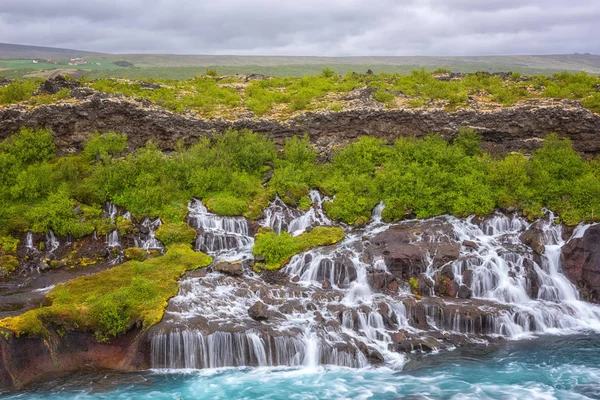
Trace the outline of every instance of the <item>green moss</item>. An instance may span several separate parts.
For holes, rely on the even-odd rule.
[[[174,244],[190,244],[196,239],[197,233],[194,229],[184,222],[178,223],[166,223],[160,226],[160,227],[156,232],[156,238],[159,240],[168,248]]]
[[[0,236],[0,248],[6,252],[16,252],[18,244],[19,244],[19,239],[15,238],[11,236]]]
[[[4,277],[9,275],[18,267],[19,263],[18,259],[14,256],[10,255],[4,255],[0,256],[0,277]]]
[[[320,226],[293,238],[289,233],[285,232],[279,235],[269,230],[263,230],[256,235],[255,244],[253,250],[255,256],[263,257],[265,261],[265,268],[272,270],[279,269],[285,265],[293,255],[300,253],[314,247],[334,244],[342,240],[344,236],[344,232],[341,228]]]
[[[16,335],[43,336],[47,333],[47,326],[51,325],[56,329],[71,330],[75,329],[92,332],[102,341],[123,334],[135,324],[141,324],[144,330],[159,322],[162,318],[168,299],[177,294],[178,288],[178,280],[185,272],[209,265],[213,259],[202,253],[194,252],[190,245],[173,245],[164,256],[147,260],[143,262],[129,261],[121,265],[99,273],[78,278],[57,286],[48,293],[47,297],[51,305],[32,310],[16,317],[10,317],[0,320],[0,327],[13,331]]]
[[[127,260],[129,260],[140,261],[140,262],[145,260],[147,255],[147,252],[140,248],[133,247],[129,248],[124,249],[124,255]]]
[[[131,233],[133,230],[133,224],[131,220],[130,219],[126,219],[121,216],[117,218],[116,222],[116,226],[118,230],[120,235],[125,235]]]

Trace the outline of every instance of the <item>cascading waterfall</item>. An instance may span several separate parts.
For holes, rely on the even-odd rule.
[[[188,206],[189,211],[188,216],[188,223],[193,227],[201,231],[196,241],[195,248],[197,251],[201,251],[224,258],[228,256],[235,258],[241,258],[245,255],[249,255],[255,240],[249,234],[249,230],[247,220],[242,217],[223,217],[209,212],[200,200],[194,199]]]
[[[25,247],[30,250],[34,249],[33,240],[33,235],[31,231],[28,231],[26,235]]]
[[[117,247],[122,247],[120,241],[119,235],[117,230],[115,230],[107,234],[107,238],[106,242],[108,247],[110,248]]]
[[[265,216],[261,223],[262,226],[269,227],[279,234],[285,230],[293,236],[301,235],[307,228],[316,225],[331,225],[332,222],[325,214],[322,207],[324,202],[331,200],[327,197],[322,197],[319,191],[315,190],[311,190],[308,195],[313,205],[304,213],[288,206],[277,196],[265,211]]]
[[[155,233],[158,228],[162,225],[160,218],[156,218],[154,221],[148,218],[145,218],[140,225],[147,229],[147,232],[144,236],[140,235],[140,237],[135,239],[136,247],[141,248],[145,250],[164,250],[164,247],[160,241],[155,237]]]
[[[50,252],[55,252],[53,251],[57,250],[60,245],[60,244],[53,231],[51,229],[47,235],[46,233],[46,241],[45,239],[46,250]]]
[[[188,369],[234,366],[316,366],[324,363],[350,367],[364,367],[376,361],[400,368],[406,361],[406,355],[395,347],[398,342],[406,341],[403,348],[414,350],[424,349],[422,342],[403,339],[406,335],[430,337],[431,332],[459,334],[478,343],[494,337],[519,338],[526,335],[582,329],[600,329],[600,307],[580,301],[576,289],[561,272],[562,227],[553,223],[553,215],[537,223],[543,233],[544,251],[539,257],[520,241],[519,235],[533,226],[520,217],[497,214],[481,222],[473,218],[462,219],[446,216],[433,219],[449,229],[416,230],[411,240],[417,244],[456,244],[460,249],[460,257],[449,263],[458,285],[468,284],[473,296],[471,300],[431,297],[416,300],[407,284],[398,285],[392,293],[372,287],[374,280],[393,278],[384,257],[370,257],[364,246],[370,239],[393,226],[382,222],[381,214],[385,206],[381,203],[373,210],[371,224],[360,230],[346,228],[346,239],[334,246],[313,249],[294,256],[283,270],[295,283],[290,285],[267,284],[260,278],[251,274],[241,279],[218,273],[210,273],[202,278],[187,278],[182,281],[179,294],[171,300],[163,326],[152,338],[152,364],[153,368]],[[215,216],[199,200],[189,204],[189,223],[200,231],[196,246],[197,250],[237,259],[247,256],[252,245],[245,219]],[[315,224],[331,223],[322,213],[322,200],[318,192],[312,191],[313,207],[304,214],[289,208],[277,197],[267,209],[262,224],[278,232],[298,233]],[[270,317],[264,323],[249,318],[248,309],[258,301],[265,302]],[[423,272],[433,282],[443,267],[434,263],[436,255],[428,252],[422,261],[427,267]],[[572,238],[583,237],[586,226],[575,228]],[[421,221],[402,221],[398,224],[420,224]],[[427,320],[418,322],[420,309]],[[426,348],[435,348],[437,342],[433,341]],[[210,234],[221,239],[210,242]]]

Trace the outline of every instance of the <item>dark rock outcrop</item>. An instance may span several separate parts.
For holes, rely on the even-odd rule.
[[[78,370],[85,366],[125,371],[146,369],[150,367],[149,360],[150,348],[149,343],[138,329],[134,329],[125,335],[120,337],[111,339],[110,343],[99,343],[92,333],[75,331],[59,334],[52,332],[48,339],[38,338],[16,337],[10,332],[5,339],[0,340],[0,388],[19,387],[47,375]]]
[[[128,135],[132,148],[143,146],[149,139],[165,150],[172,150],[177,140],[182,139],[188,144],[202,137],[231,128],[239,129],[248,128],[268,135],[278,144],[282,144],[287,137],[307,133],[311,141],[322,153],[329,154],[332,149],[365,135],[381,138],[390,141],[403,136],[423,137],[437,131],[445,138],[451,140],[463,126],[472,127],[482,135],[484,147],[494,153],[504,153],[518,150],[529,152],[540,146],[542,138],[553,131],[571,139],[575,149],[581,153],[591,155],[600,153],[600,141],[597,136],[600,131],[600,116],[584,108],[578,102],[565,100],[536,99],[519,103],[511,107],[500,107],[488,110],[466,109],[451,112],[440,109],[404,109],[396,110],[374,109],[360,109],[335,113],[327,112],[300,114],[285,122],[266,119],[242,119],[231,121],[221,119],[207,120],[172,113],[143,101],[138,102],[111,97],[103,93],[79,89],[74,90],[73,96],[82,99],[76,104],[64,103],[40,106],[33,109],[20,105],[0,108],[0,139],[4,139],[23,126],[49,128],[54,132],[56,144],[63,153],[80,151],[88,134],[95,132],[117,131]]]
[[[243,275],[243,268],[241,262],[235,262],[217,261],[213,266],[213,271],[222,273],[234,276],[238,276]]]
[[[563,269],[565,273],[578,287],[588,301],[600,302],[600,223],[588,228],[583,236],[584,237],[572,239],[565,244],[562,249],[563,265]]]
[[[259,321],[268,319],[269,315],[268,314],[268,306],[264,303],[261,301],[257,301],[255,304],[248,309],[248,315],[253,319]]]

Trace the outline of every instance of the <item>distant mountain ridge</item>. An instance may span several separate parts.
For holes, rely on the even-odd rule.
[[[0,43],[0,59],[23,59],[46,58],[68,58],[87,55],[99,55],[105,53],[98,53],[87,51],[39,46],[22,45],[18,44]]]

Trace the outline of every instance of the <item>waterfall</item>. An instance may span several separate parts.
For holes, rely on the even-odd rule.
[[[193,227],[201,231],[196,241],[195,248],[198,251],[202,251],[212,255],[216,255],[222,258],[226,257],[241,258],[245,255],[249,255],[254,242],[253,237],[249,236],[249,230],[247,220],[242,217],[222,217],[209,212],[200,200],[194,199],[188,206],[188,223]]]
[[[274,199],[264,211],[264,217],[261,222],[261,226],[270,228],[278,234],[284,231],[288,231],[289,223],[302,215],[302,211],[287,206],[278,196]]]
[[[378,224],[382,223],[382,212],[385,207],[385,205],[382,200],[373,210],[372,213],[372,223],[374,224]]]
[[[118,209],[116,205],[112,203],[108,202],[106,202],[105,207],[105,213],[110,220],[110,221],[114,223],[118,215]]]
[[[389,225],[380,221],[384,204],[380,203],[373,211],[372,222],[363,229],[344,227],[347,236],[336,245],[312,249],[293,256],[282,272],[290,278],[290,283],[269,282],[252,273],[239,277],[211,271],[203,277],[184,278],[177,296],[171,299],[159,330],[152,335],[152,368],[188,369],[234,366],[300,366],[312,368],[318,365],[329,364],[355,368],[381,362],[390,367],[401,368],[407,360],[406,350],[424,351],[443,348],[439,338],[462,336],[465,341],[484,342],[495,337],[517,339],[535,334],[568,332],[572,330],[593,329],[600,330],[600,307],[580,301],[577,290],[561,271],[562,226],[554,223],[552,214],[533,224],[518,216],[497,214],[485,219],[443,216],[428,220],[412,220]],[[384,255],[374,255],[372,239],[394,225],[409,227],[409,244],[427,247],[422,259],[421,274],[435,285],[443,268],[452,270],[455,284],[469,287],[472,292],[472,299],[435,297],[433,285],[428,296],[416,299],[404,277],[400,280],[398,268]],[[252,247],[246,219],[212,215],[200,201],[196,200],[189,204],[189,223],[200,231],[196,246],[220,257],[242,258]],[[322,200],[318,192],[311,192],[314,206],[305,213],[290,209],[277,197],[267,209],[261,224],[277,231],[300,232],[294,228],[328,221],[320,217]],[[544,246],[540,256],[518,239],[529,228],[540,232]],[[435,246],[455,246],[458,258],[439,264]],[[256,321],[249,316],[249,309],[261,301],[265,310],[262,320]],[[584,236],[586,225],[576,228],[571,239]]]
[[[265,209],[265,215],[261,223],[262,226],[269,227],[279,234],[284,231],[288,232],[293,236],[301,235],[306,229],[314,225],[332,225],[333,223],[325,214],[322,207],[324,202],[331,200],[327,197],[322,197],[319,191],[315,190],[311,190],[309,194],[312,204],[310,208],[304,213],[288,206],[277,196],[275,200]]]
[[[115,230],[107,234],[107,238],[106,241],[107,245],[109,248],[116,247],[122,247],[120,241],[119,235],[117,230]]]
[[[147,229],[148,234],[142,235],[135,239],[136,246],[145,250],[164,250],[164,246],[160,242],[159,240],[155,238],[155,233],[158,228],[162,225],[160,218],[155,218],[157,219],[153,220],[146,218],[142,222],[142,226]]]
[[[46,250],[50,252],[54,252],[60,245],[60,244],[53,231],[51,229],[47,235],[46,233],[46,238],[45,242],[46,246]]]
[[[26,235],[25,247],[28,249],[34,249],[33,240],[33,235],[31,231],[28,231]]]

